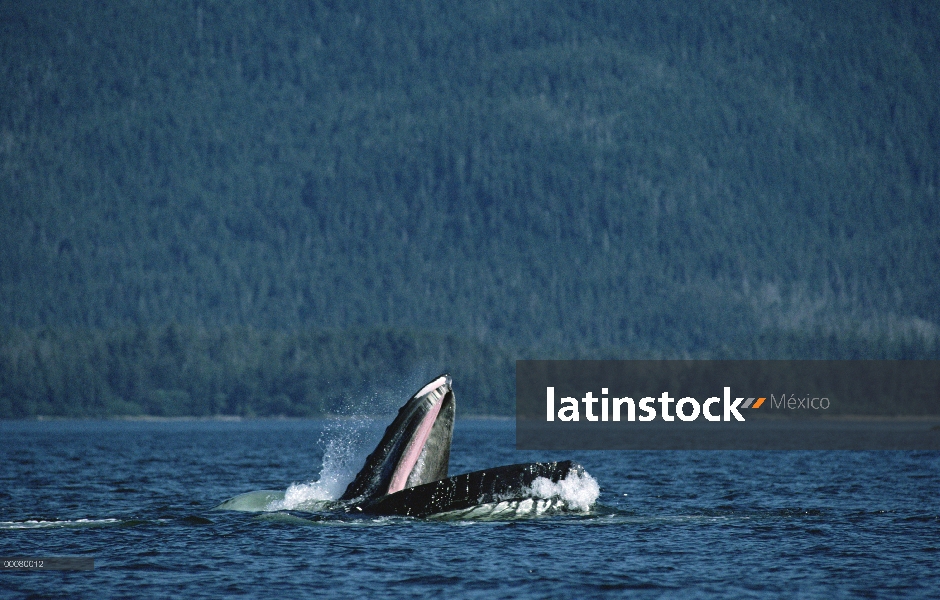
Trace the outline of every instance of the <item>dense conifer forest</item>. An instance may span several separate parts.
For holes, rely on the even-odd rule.
[[[352,396],[395,391],[446,369],[454,374],[461,412],[509,414],[513,407],[514,361],[520,358],[940,358],[940,4],[899,0],[826,4],[771,0],[568,2],[455,0],[451,2],[186,1],[76,3],[37,0],[0,5],[0,417],[139,415],[317,415],[344,411]]]

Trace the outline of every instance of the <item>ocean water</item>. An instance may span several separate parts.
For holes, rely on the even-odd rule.
[[[353,517],[316,509],[320,500],[340,494],[387,422],[291,420],[134,422],[106,421],[0,422],[0,556],[94,556],[94,571],[0,572],[0,597],[378,597],[569,598],[573,597],[758,598],[940,597],[940,452],[858,452],[628,451],[552,453],[515,451],[513,421],[457,419],[451,458],[451,474],[511,463],[568,459],[580,461],[599,487],[599,496],[588,479],[560,488],[533,491],[552,506],[542,514],[517,507],[493,507],[481,515],[430,519]],[[265,512],[213,510],[223,501],[248,491],[290,490]]]

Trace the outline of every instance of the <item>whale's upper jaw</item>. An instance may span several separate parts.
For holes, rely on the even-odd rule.
[[[364,466],[347,488],[340,500],[370,499],[446,478],[448,474],[449,455],[452,438],[455,408],[455,401],[450,376],[444,374],[425,385],[400,408],[396,417],[386,430],[381,441],[366,460]]]

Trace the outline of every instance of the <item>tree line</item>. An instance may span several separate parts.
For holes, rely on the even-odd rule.
[[[162,326],[109,329],[60,328],[33,330],[4,330],[0,346],[0,418],[154,416],[270,416],[309,417],[329,415],[389,413],[428,380],[443,372],[451,373],[461,414],[512,415],[515,407],[515,360],[547,358],[565,359],[694,358],[733,359],[766,357],[770,348],[774,358],[809,359],[930,359],[940,355],[940,342],[926,343],[921,336],[873,339],[868,335],[845,336],[820,332],[810,335],[764,336],[711,353],[691,356],[633,349],[543,349],[537,352],[512,351],[436,332],[400,331],[383,328],[292,332],[241,327],[209,329],[172,323]]]

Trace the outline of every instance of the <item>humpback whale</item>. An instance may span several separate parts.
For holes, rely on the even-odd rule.
[[[579,464],[569,461],[507,465],[453,476],[448,475],[450,450],[453,434],[455,403],[451,377],[445,373],[425,385],[402,406],[361,469],[331,508],[352,514],[424,517],[458,511],[472,511],[475,507],[537,498],[532,488],[557,485],[571,475],[590,478]],[[222,503],[217,509],[258,510],[283,496],[282,492],[262,491],[242,495]]]

